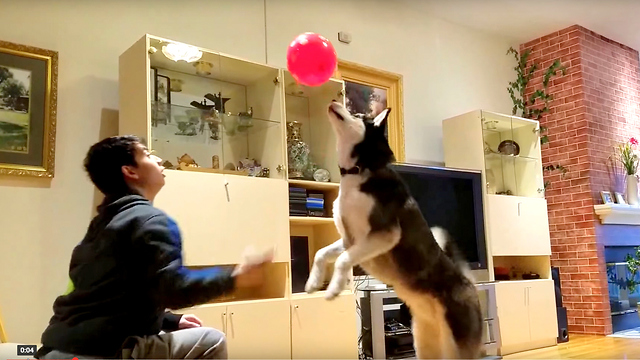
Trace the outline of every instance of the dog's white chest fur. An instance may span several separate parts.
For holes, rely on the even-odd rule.
[[[374,206],[375,202],[373,198],[369,195],[360,191],[360,185],[366,180],[359,176],[351,176],[347,175],[341,181],[339,194],[334,204],[334,218],[337,228],[343,239],[345,247],[349,247],[360,239],[365,238],[371,229],[369,221],[369,215]]]

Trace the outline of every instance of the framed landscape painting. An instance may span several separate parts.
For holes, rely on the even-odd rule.
[[[2,41],[0,41],[0,175],[9,175],[43,177],[50,178],[54,176],[57,97],[58,52]]]
[[[338,61],[338,75],[345,83],[345,101],[350,114],[361,114],[374,117],[388,107],[392,109],[388,119],[387,136],[390,146],[394,153],[397,162],[403,162],[405,158],[402,89],[402,75],[342,60]]]

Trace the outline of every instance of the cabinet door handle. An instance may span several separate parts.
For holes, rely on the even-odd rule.
[[[519,202],[518,203],[517,209],[518,213],[518,216],[521,216],[521,204],[523,203]]]
[[[231,312],[230,315],[229,319],[231,330],[231,337],[233,338],[235,337],[235,333],[233,319],[234,312]]]
[[[223,330],[222,330],[225,334],[227,333],[227,329],[226,312],[223,312],[221,318],[222,318]]]

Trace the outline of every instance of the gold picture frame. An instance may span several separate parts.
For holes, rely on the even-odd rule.
[[[58,52],[26,45],[0,41],[0,136],[0,175],[9,175],[48,178],[54,178],[57,108]]]
[[[356,63],[343,60],[339,60],[336,77],[344,81],[346,93],[345,97],[351,112],[349,88],[355,89],[359,88],[364,89],[369,88],[369,94],[374,94],[377,89],[386,96],[386,101],[380,102],[381,107],[385,104],[391,109],[387,123],[388,125],[388,136],[389,144],[394,153],[397,162],[405,162],[405,156],[404,125],[403,112],[403,80],[402,75]],[[373,115],[375,115],[374,109],[372,109]],[[378,111],[384,110],[381,108]]]

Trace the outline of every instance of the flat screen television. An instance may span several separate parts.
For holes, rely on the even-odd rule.
[[[422,213],[430,227],[438,226],[448,231],[450,238],[457,244],[472,270],[487,270],[487,264],[483,204],[482,194],[483,190],[481,172],[448,168],[407,164],[396,164],[392,166],[402,177],[419,206]],[[361,268],[357,267],[353,269],[355,276],[365,275]]]

